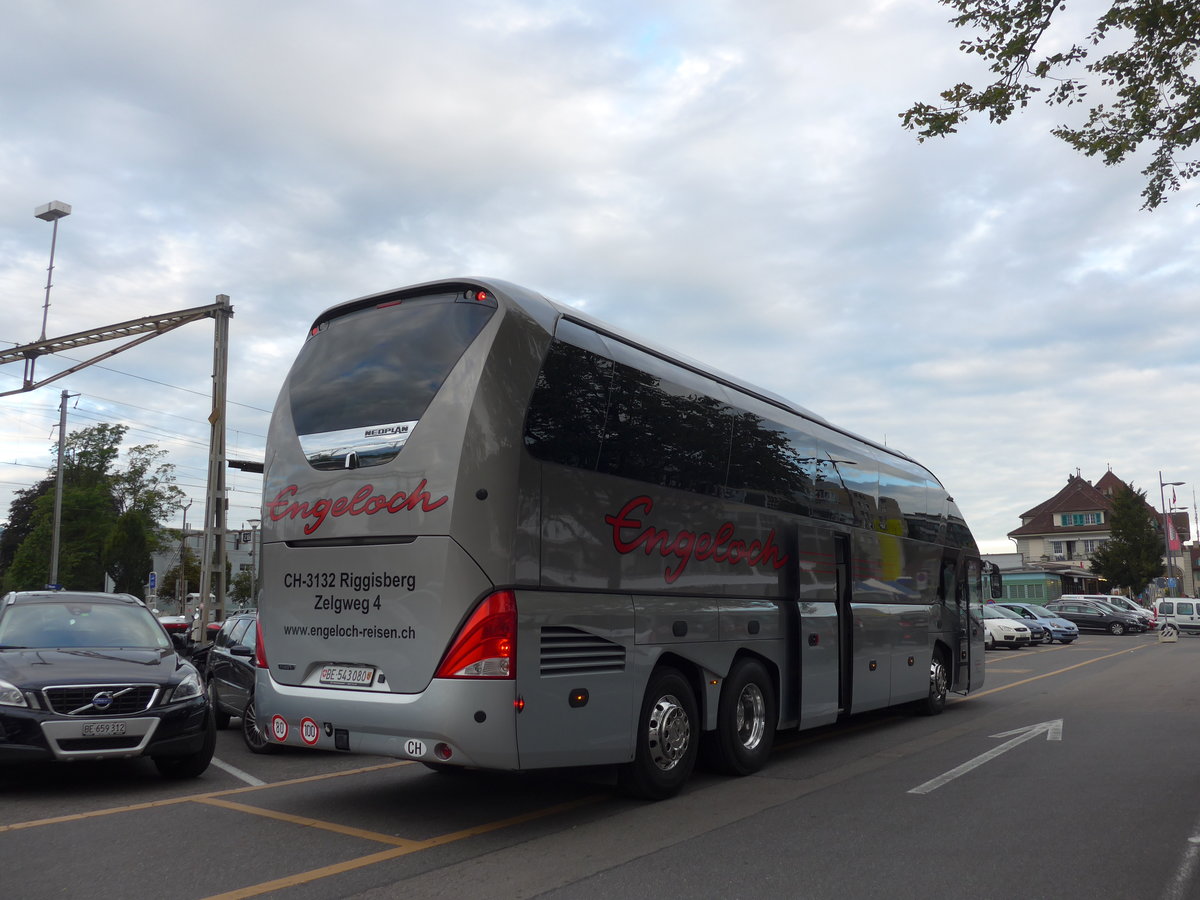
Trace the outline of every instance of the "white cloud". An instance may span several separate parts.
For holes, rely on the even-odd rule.
[[[1144,487],[1163,469],[1174,481],[1200,478],[1186,452],[1198,436],[1191,420],[1198,244],[1194,188],[1151,215],[1140,211],[1138,165],[1107,169],[1046,134],[1062,113],[1031,108],[1001,129],[971,121],[956,138],[921,145],[899,126],[898,112],[959,80],[981,80],[984,72],[960,54],[944,8],[914,0],[746,4],[497,2],[439,5],[371,0],[184,4],[46,2],[9,8],[0,42],[0,74],[12,88],[0,96],[0,293],[6,301],[0,340],[26,342],[38,334],[50,230],[31,216],[35,205],[61,198],[76,210],[61,226],[50,317],[52,334],[232,298],[231,448],[261,455],[269,406],[310,322],[324,307],[360,295],[450,274],[491,274],[525,284],[786,396],[852,430],[900,448],[928,464],[956,496],[981,541],[1004,544],[1020,513],[1056,492],[1077,468],[1094,481],[1108,466]],[[0,504],[44,469],[61,388],[80,393],[80,424],[105,416],[131,422],[185,460],[191,482],[203,481],[212,329],[202,322],[23,397],[7,397],[0,459]],[[73,363],[43,359],[45,373]]]

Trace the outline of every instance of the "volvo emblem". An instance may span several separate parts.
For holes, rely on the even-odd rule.
[[[104,710],[110,707],[114,701],[114,697],[112,691],[103,691],[93,696],[92,701],[93,707],[97,710]]]

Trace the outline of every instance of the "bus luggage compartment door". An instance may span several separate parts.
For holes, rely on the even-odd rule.
[[[640,705],[635,696],[634,611],[630,595],[578,594],[518,591],[517,738],[522,769],[618,763],[632,758],[633,737]]]

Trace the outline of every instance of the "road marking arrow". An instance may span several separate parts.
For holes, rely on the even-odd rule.
[[[1053,741],[1062,741],[1063,719],[1057,719],[993,735],[996,738],[1015,736],[1004,743],[943,774],[908,791],[914,794],[927,794],[960,776],[969,772],[1015,747],[1044,733],[1047,739]]]

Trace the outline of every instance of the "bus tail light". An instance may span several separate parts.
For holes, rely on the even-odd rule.
[[[255,626],[256,634],[255,663],[256,668],[268,669],[269,667],[266,657],[265,648],[261,627],[261,622],[256,618]]]
[[[512,591],[499,591],[486,597],[467,620],[444,656],[435,674],[439,678],[488,678],[515,679],[516,634],[517,624],[515,596]]]

